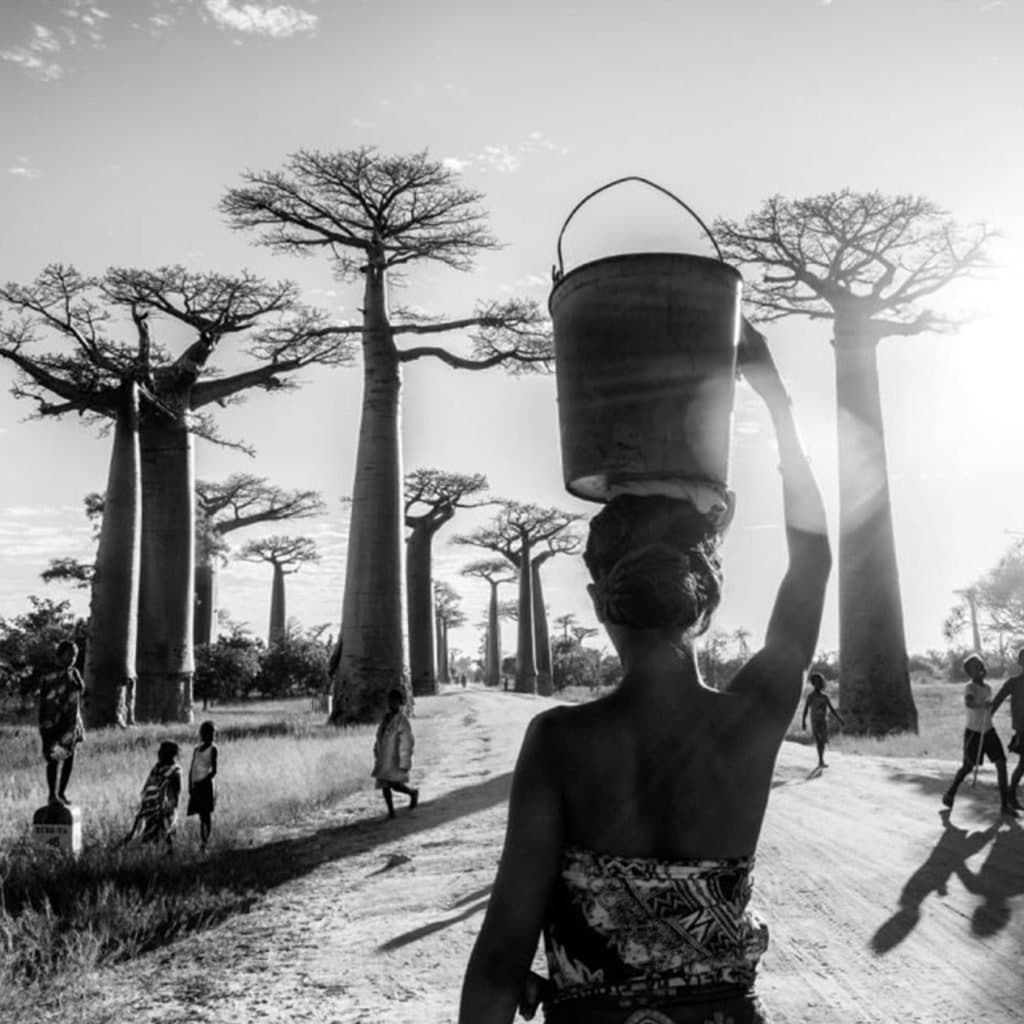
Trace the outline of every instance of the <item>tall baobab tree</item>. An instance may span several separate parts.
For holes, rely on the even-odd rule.
[[[544,318],[536,303],[513,299],[479,304],[472,315],[452,320],[415,319],[410,312],[389,310],[388,282],[416,262],[433,262],[462,272],[470,269],[476,254],[496,249],[498,243],[486,228],[480,193],[459,185],[457,173],[424,153],[390,157],[367,147],[332,153],[304,150],[288,156],[283,171],[244,172],[242,185],[227,191],[220,206],[232,227],[257,232],[258,242],[285,254],[327,254],[340,281],[363,279],[361,335],[364,379],[363,403],[357,451],[341,629],[342,654],[335,676],[334,722],[374,720],[383,708],[387,690],[404,682],[402,537],[403,511],[399,416],[402,366],[418,360],[434,358],[455,369],[480,370],[503,364],[517,370],[550,369],[551,343]],[[473,347],[469,355],[434,345],[399,348],[400,338],[470,331]]]
[[[406,565],[408,628],[411,684],[414,696],[437,693],[437,681],[435,670],[432,552],[433,539],[439,530],[452,519],[459,508],[479,507],[487,502],[468,500],[482,494],[487,488],[486,478],[479,474],[467,475],[451,473],[433,469],[418,469],[407,474],[404,483],[405,524],[408,528]]]
[[[197,518],[200,522],[197,531],[197,554],[195,572],[195,601],[196,607],[194,637],[196,645],[212,643],[216,609],[216,584],[217,564],[223,554],[225,535],[259,524],[309,518],[325,512],[325,505],[319,492],[312,490],[286,490],[252,474],[233,474],[221,482],[196,481]]]
[[[500,502],[502,509],[492,522],[468,534],[454,538],[457,543],[472,545],[496,552],[508,560],[518,571],[519,581],[516,687],[516,692],[537,693],[537,675],[534,603],[534,579],[532,561],[536,549],[547,544],[578,520],[580,516],[555,509],[505,500]]]
[[[92,630],[90,647],[99,647],[103,665],[130,665],[137,678],[136,715],[140,720],[189,721],[191,712],[194,521],[193,436],[221,441],[205,406],[227,403],[251,388],[284,389],[290,374],[312,363],[341,363],[351,358],[342,338],[323,333],[324,317],[299,307],[290,282],[268,283],[247,273],[231,276],[167,267],[152,271],[112,268],[99,278],[86,278],[73,268],[51,264],[28,286],[9,284],[0,289],[0,300],[21,318],[0,332],[0,355],[20,370],[13,393],[36,401],[39,416],[83,413],[87,420],[114,419],[116,429],[131,421],[122,397],[133,383],[138,393],[138,428],[131,443],[113,445],[112,458],[131,461],[138,451],[138,478],[127,463],[111,468],[106,504],[118,511],[116,571],[96,573],[92,607],[98,623],[115,623],[106,634]],[[209,359],[224,337],[248,335],[246,351],[256,365],[232,375],[212,377]],[[100,677],[96,663],[95,691],[100,708],[118,707],[132,679],[113,671]],[[177,357],[151,338],[151,319],[170,322],[195,338]],[[71,346],[70,351],[40,354],[34,347],[41,327]],[[132,617],[117,610],[138,592],[137,644]],[[135,328],[131,343],[116,339],[129,316]],[[139,534],[140,560],[135,573],[131,553],[135,530]],[[141,481],[138,501],[128,494],[136,478]],[[105,565],[102,527],[99,562]]]
[[[566,531],[545,539],[543,549],[534,554],[531,560],[532,604],[533,612],[538,695],[550,696],[554,690],[551,645],[540,571],[542,566],[555,555],[576,553],[582,541],[579,535]]]
[[[486,559],[472,562],[464,566],[460,571],[463,576],[479,578],[487,582],[490,590],[485,633],[484,662],[484,674],[486,686],[498,686],[501,681],[501,649],[498,587],[503,584],[512,582],[516,579],[508,562],[503,559]]]
[[[878,343],[884,338],[953,330],[958,324],[925,304],[944,287],[989,265],[986,248],[995,233],[985,225],[963,228],[927,198],[845,190],[799,200],[772,197],[743,221],[718,220],[714,230],[729,263],[760,269],[760,277],[747,282],[747,296],[758,320],[769,321],[792,315],[831,321],[835,355],[840,489],[839,593],[841,666],[839,702],[845,719],[854,730],[872,734],[917,729],[917,714],[911,694],[892,520],[877,359]]]
[[[287,618],[286,611],[285,576],[297,573],[302,566],[320,560],[315,541],[309,537],[273,535],[248,541],[241,549],[238,556],[240,560],[252,562],[266,562],[272,566],[273,572],[268,637],[268,647],[278,642],[286,635]]]
[[[450,683],[450,667],[448,637],[450,629],[463,625],[467,618],[461,607],[461,597],[450,584],[439,580],[434,586],[434,610],[437,634],[437,678],[440,683]]]

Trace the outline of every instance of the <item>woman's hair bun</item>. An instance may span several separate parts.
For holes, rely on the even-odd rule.
[[[706,630],[721,597],[721,571],[718,556],[719,535],[712,522],[686,501],[660,496],[623,495],[612,500],[592,521],[584,559],[594,579],[604,615],[608,622],[640,628],[681,628],[698,634]]]

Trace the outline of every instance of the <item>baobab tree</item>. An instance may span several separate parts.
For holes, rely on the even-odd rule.
[[[545,320],[536,303],[515,299],[481,303],[470,316],[449,320],[415,318],[409,311],[390,311],[386,288],[393,277],[418,262],[433,262],[462,272],[470,269],[476,254],[496,249],[498,243],[486,228],[480,193],[459,185],[457,173],[423,153],[387,157],[368,147],[332,153],[302,150],[287,158],[283,171],[244,172],[242,185],[228,190],[220,206],[231,226],[256,232],[258,242],[284,254],[327,253],[341,281],[363,280],[361,336],[364,380],[363,402],[357,450],[340,639],[344,648],[336,671],[333,722],[374,720],[383,708],[387,690],[403,683],[405,667],[402,604],[402,476],[399,417],[402,366],[418,360],[434,358],[455,369],[480,370],[503,364],[517,370],[549,369],[553,351]],[[468,356],[434,344],[402,348],[396,342],[406,335],[437,335],[470,331],[473,348]]]
[[[106,668],[93,679],[98,707],[116,707],[133,680],[113,666],[126,665],[138,677],[136,715],[140,720],[189,721],[191,712],[194,521],[194,435],[225,443],[204,407],[225,404],[251,388],[284,389],[289,374],[313,363],[341,363],[351,358],[342,336],[323,334],[324,317],[299,306],[291,282],[268,283],[247,273],[232,276],[167,267],[151,271],[113,267],[100,277],[86,278],[73,268],[51,264],[28,286],[9,284],[0,289],[0,300],[21,318],[0,333],[0,354],[20,371],[12,393],[35,400],[39,416],[81,412],[87,420],[112,419],[126,441],[114,445],[105,503],[119,520],[108,532],[102,527],[92,606],[97,625],[91,629],[90,646]],[[253,367],[228,376],[211,376],[208,360],[225,337],[248,335],[246,353],[256,361]],[[191,333],[195,339],[176,357],[150,337],[153,318]],[[34,348],[41,327],[71,346],[71,351],[39,354]],[[115,339],[129,317],[135,329],[130,343]],[[116,540],[110,561],[104,556],[104,531]],[[138,594],[137,643],[135,617],[123,611]],[[137,532],[140,555],[137,566],[131,553]],[[137,418],[134,401],[126,401],[127,394],[138,394]]]
[[[284,638],[287,629],[285,577],[299,571],[303,565],[319,561],[316,543],[311,537],[273,535],[250,540],[239,551],[238,558],[243,561],[268,563],[272,566],[273,572],[268,637],[268,647]]]
[[[576,553],[582,541],[578,534],[566,531],[545,539],[543,548],[531,557],[531,576],[537,680],[537,691],[540,695],[549,696],[553,693],[553,673],[550,638],[540,570],[547,561],[556,555]]]
[[[437,634],[437,678],[440,683],[450,683],[450,666],[448,640],[449,630],[465,624],[466,616],[461,607],[461,597],[451,585],[443,581],[437,581],[434,586],[434,611]]]
[[[301,489],[287,490],[272,484],[266,478],[238,473],[221,482],[196,481],[197,522],[197,551],[195,571],[195,618],[194,639],[196,644],[212,643],[216,611],[216,579],[218,562],[223,558],[226,547],[224,539],[228,534],[260,524],[308,518],[322,514],[326,507],[319,492]]]
[[[437,680],[435,670],[432,552],[433,538],[444,525],[450,522],[459,508],[479,507],[487,502],[468,500],[483,493],[487,487],[486,477],[479,474],[468,475],[451,473],[433,469],[418,469],[406,475],[404,483],[404,502],[405,524],[408,528],[406,567],[408,627],[411,684],[414,696],[437,693]]]
[[[464,566],[460,571],[461,575],[478,578],[487,582],[490,590],[485,628],[484,657],[484,673],[486,686],[498,686],[501,681],[501,649],[498,587],[503,584],[513,582],[515,578],[512,568],[505,559],[486,559],[472,562]]]
[[[836,373],[840,491],[839,587],[841,668],[840,707],[851,729],[870,734],[917,729],[917,714],[910,688],[903,618],[893,531],[876,350],[881,339],[953,330],[958,324],[925,304],[940,290],[988,265],[986,246],[995,233],[986,226],[961,227],[927,198],[847,190],[795,200],[774,196],[743,221],[719,220],[714,230],[729,263],[758,269],[761,275],[747,282],[746,296],[757,320],[772,321],[792,315],[831,321]]]
[[[553,508],[502,500],[501,510],[492,522],[468,534],[454,538],[455,542],[484,548],[504,556],[518,571],[519,582],[516,687],[516,692],[537,693],[536,631],[534,605],[534,578],[532,563],[535,551],[552,541],[581,517]]]

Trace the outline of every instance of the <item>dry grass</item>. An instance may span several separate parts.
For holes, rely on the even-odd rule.
[[[83,808],[83,853],[75,862],[33,845],[27,834],[32,813],[45,799],[44,774],[36,730],[24,727],[0,729],[0,988],[39,998],[51,989],[55,979],[133,956],[247,908],[270,883],[272,872],[246,842],[254,827],[300,822],[317,809],[373,784],[369,774],[373,727],[339,730],[323,725],[323,714],[310,712],[307,700],[216,708],[200,715],[218,724],[219,786],[211,853],[203,859],[197,851],[195,819],[180,818],[175,855],[137,845],[121,851],[113,847],[131,826],[141,788],[161,740],[172,739],[180,743],[185,771],[198,728],[177,726],[92,731],[80,750],[68,795]],[[418,732],[429,742],[429,719]]]

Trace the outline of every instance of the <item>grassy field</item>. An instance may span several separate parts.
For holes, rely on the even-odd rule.
[[[249,837],[256,827],[294,823],[360,789],[369,788],[373,726],[341,730],[323,725],[323,712],[311,712],[308,700],[229,705],[197,713],[197,725],[91,731],[80,749],[68,794],[83,810],[83,854],[74,862],[34,845],[28,835],[32,812],[45,802],[46,791],[37,730],[30,726],[0,726],[0,990],[10,989],[25,998],[46,998],[55,978],[130,957],[247,908],[286,868],[261,856]],[[182,769],[186,772],[199,721],[208,718],[218,725],[218,803],[210,852],[204,857],[198,852],[196,819],[185,819],[183,798],[175,854],[134,844],[123,851],[112,848],[132,824],[142,786],[161,740],[172,739],[182,746]],[[417,723],[418,742],[430,743],[430,718]]]

